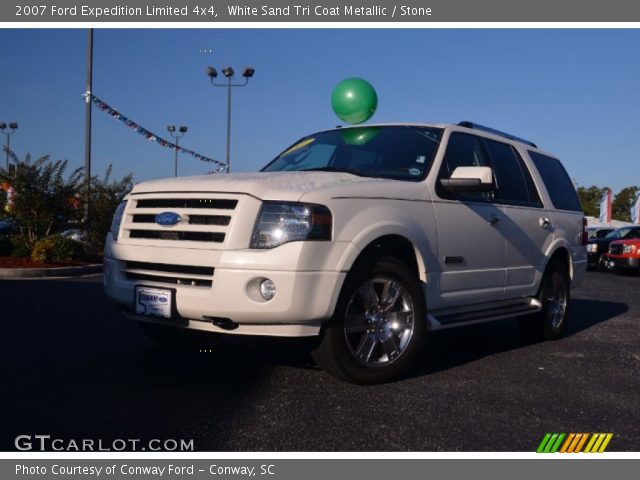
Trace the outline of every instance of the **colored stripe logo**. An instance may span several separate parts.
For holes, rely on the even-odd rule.
[[[606,449],[613,436],[613,433],[546,433],[543,438],[536,451],[538,453],[603,453]]]

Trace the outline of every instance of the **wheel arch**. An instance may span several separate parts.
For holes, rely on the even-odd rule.
[[[426,282],[427,278],[427,267],[423,256],[420,250],[412,240],[406,235],[398,233],[385,233],[375,237],[354,244],[354,248],[348,250],[342,260],[341,271],[351,271],[358,263],[368,261],[373,257],[388,256],[393,257],[401,261],[414,272],[421,282]]]
[[[547,256],[549,259],[545,268],[545,272],[548,265],[555,261],[559,261],[566,266],[569,277],[572,280],[574,276],[573,266],[573,262],[572,262],[568,244],[561,243],[555,245],[555,247],[550,250]]]

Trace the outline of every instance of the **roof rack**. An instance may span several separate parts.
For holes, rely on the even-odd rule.
[[[459,126],[486,132],[512,140],[520,142],[531,146],[537,148],[536,144],[532,142],[510,134],[488,127],[475,123],[468,121],[463,121],[458,123],[458,127]]]

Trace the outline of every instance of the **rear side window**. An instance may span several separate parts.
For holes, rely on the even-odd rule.
[[[531,205],[542,206],[532,179],[522,160],[513,147],[507,144],[485,139],[489,151],[491,156],[497,190],[496,193],[496,200],[502,203],[531,206]]]
[[[582,208],[573,184],[566,171],[559,160],[533,151],[528,151],[544,183],[552,201],[553,205],[556,209],[582,212]]]

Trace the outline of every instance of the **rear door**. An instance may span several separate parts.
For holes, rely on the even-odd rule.
[[[502,212],[501,231],[505,237],[505,298],[514,298],[534,295],[546,262],[545,252],[553,240],[553,228],[549,216],[545,210],[530,172],[521,156],[512,145],[492,140],[484,139],[491,157],[496,187],[495,194],[495,202],[501,205]]]

